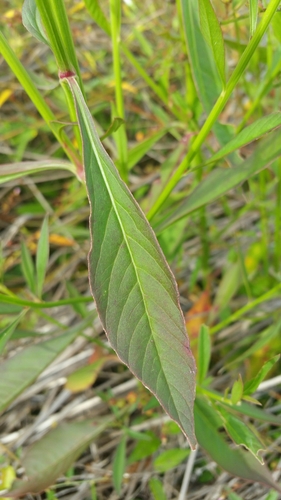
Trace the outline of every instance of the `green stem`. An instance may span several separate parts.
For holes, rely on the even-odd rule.
[[[28,307],[37,309],[41,309],[50,308],[68,305],[79,303],[88,303],[93,301],[93,298],[90,296],[64,299],[59,301],[51,302],[36,302],[23,299],[16,297],[0,294],[0,302],[5,303],[23,306],[24,307]]]
[[[223,110],[227,102],[255,51],[269,24],[281,0],[271,0],[265,13],[246,49],[243,53],[225,88],[220,95],[210,113],[207,119],[192,145],[188,153],[164,189],[156,202],[147,215],[148,219],[151,219],[155,215],[166,200],[185,172],[211,130],[214,124]]]

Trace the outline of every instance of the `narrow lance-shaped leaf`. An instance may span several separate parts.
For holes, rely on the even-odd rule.
[[[250,31],[251,37],[255,31],[257,26],[258,14],[258,0],[251,0],[249,1],[250,27]]]
[[[210,0],[199,0],[199,7],[200,21],[202,33],[210,47],[213,53],[213,56],[220,76],[224,86],[225,86],[225,56],[224,43],[221,28]]]
[[[275,112],[271,114],[263,117],[246,127],[235,137],[231,140],[222,148],[209,159],[204,163],[204,166],[219,160],[230,153],[246,145],[259,138],[263,135],[269,132],[275,128],[280,127],[281,123],[281,112]]]
[[[140,208],[119,175],[113,163],[101,145],[91,116],[75,78],[64,78],[72,89],[77,111],[77,117],[83,141],[83,150],[86,181],[91,209],[90,227],[92,240],[92,245],[89,258],[91,288],[102,323],[110,341],[120,358],[143,383],[147,387],[154,393],[169,415],[178,423],[193,447],[197,444],[193,428],[193,406],[195,387],[195,363],[191,352],[182,314],[179,304],[178,292],[175,280],[160,248],[153,232]]]
[[[111,32],[110,24],[108,20],[106,18],[100,6],[99,1],[100,0],[85,0],[85,4],[90,14],[94,20],[99,26],[102,30],[103,29],[109,36]]]

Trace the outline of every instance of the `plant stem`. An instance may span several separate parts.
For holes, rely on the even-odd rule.
[[[90,296],[64,299],[59,301],[51,302],[38,302],[21,299],[17,297],[0,294],[0,302],[5,303],[23,306],[24,307],[29,307],[37,309],[41,309],[50,308],[68,305],[79,303],[88,303],[93,301],[93,298]]]
[[[166,200],[189,166],[192,160],[202,145],[226,104],[255,51],[269,24],[281,0],[271,0],[263,16],[263,17],[247,47],[243,53],[225,88],[221,93],[199,133],[193,143],[188,153],[164,189],[156,202],[147,215],[149,221],[155,215]]]

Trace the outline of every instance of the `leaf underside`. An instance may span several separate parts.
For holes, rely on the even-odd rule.
[[[195,389],[195,363],[190,348],[183,317],[179,304],[179,298],[176,283],[155,236],[144,215],[128,189],[121,179],[113,163],[100,143],[93,121],[75,78],[71,77],[63,80],[63,85],[66,80],[72,91],[76,107],[78,121],[83,141],[83,150],[86,181],[91,209],[90,225],[92,244],[89,256],[89,267],[91,288],[102,323],[112,345],[120,358],[142,382],[155,395],[166,411],[179,424],[193,449],[196,444],[193,425],[193,408]]]

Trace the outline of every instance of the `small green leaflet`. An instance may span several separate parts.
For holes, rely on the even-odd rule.
[[[120,358],[143,383],[155,395],[166,411],[179,425],[189,441],[192,448],[197,446],[193,428],[193,407],[195,391],[195,363],[190,349],[183,316],[179,304],[178,292],[175,280],[166,262],[157,240],[143,213],[119,175],[112,161],[105,151],[99,139],[91,116],[75,78],[70,76],[62,79],[63,84],[67,83],[71,89],[76,107],[77,117],[83,142],[83,152],[86,181],[91,209],[90,227],[92,242],[89,258],[89,267],[91,288],[102,323],[112,345]]]

